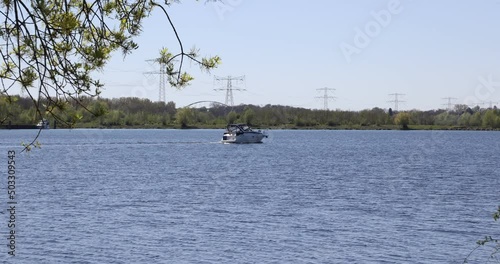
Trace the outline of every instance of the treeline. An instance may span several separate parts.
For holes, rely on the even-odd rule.
[[[39,108],[51,124],[57,123],[59,127],[129,128],[187,128],[191,127],[208,128],[221,128],[230,123],[247,123],[256,127],[297,128],[379,129],[403,127],[429,129],[453,128],[462,129],[500,129],[500,111],[495,107],[487,109],[478,107],[470,108],[464,105],[458,105],[451,111],[441,109],[428,111],[412,110],[399,113],[388,109],[376,108],[358,111],[331,110],[331,111],[307,109],[287,106],[275,105],[258,106],[252,105],[241,105],[232,107],[215,104],[208,107],[194,108],[177,108],[174,102],[165,103],[136,98],[99,99],[83,98],[80,103],[72,102],[62,103],[51,109],[44,109],[42,101]],[[0,100],[0,124],[36,124],[41,118],[31,99],[17,96],[9,97],[2,96]]]

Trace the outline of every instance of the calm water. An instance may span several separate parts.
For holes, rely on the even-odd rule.
[[[1,247],[0,258],[10,263],[461,263],[484,235],[499,236],[499,224],[493,221],[491,215],[499,204],[499,188],[500,132],[376,131],[269,131],[270,137],[264,144],[238,145],[219,144],[222,130],[48,130],[41,135],[42,148],[16,157],[18,203],[17,210],[18,232],[16,258],[9,257],[5,246]],[[32,138],[36,131],[16,131],[0,130],[0,173],[5,176],[7,149],[20,150],[19,144]],[[473,263],[485,263],[491,250],[486,248],[475,252]],[[7,214],[2,209],[0,231],[4,245],[7,229]],[[6,177],[2,175],[0,206],[6,208]]]

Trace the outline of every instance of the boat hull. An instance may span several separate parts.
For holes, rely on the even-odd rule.
[[[225,133],[223,136],[222,143],[243,143],[241,144],[248,143],[262,143],[262,139],[268,136],[258,132],[246,132],[244,133],[239,134],[233,133]]]

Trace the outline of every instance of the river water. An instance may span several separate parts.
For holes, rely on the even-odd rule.
[[[8,248],[3,245],[0,256],[7,263],[461,263],[476,246],[475,242],[487,235],[499,237],[499,224],[492,220],[492,214],[499,204],[499,190],[500,132],[432,131],[324,131],[272,130],[263,144],[232,145],[219,143],[223,130],[45,130],[40,137],[41,148],[20,154],[21,142],[29,142],[37,132],[33,130],[0,130],[1,207],[7,208],[7,150],[16,150],[16,257],[7,255]],[[473,253],[469,263],[486,263],[492,248],[482,247]],[[6,246],[8,212],[2,209],[0,231]]]

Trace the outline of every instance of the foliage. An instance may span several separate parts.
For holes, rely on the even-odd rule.
[[[219,105],[213,105],[209,107],[177,109],[174,102],[153,102],[147,99],[131,98],[100,99],[88,97],[80,97],[90,111],[100,114],[97,118],[76,102],[68,102],[60,105],[64,110],[54,109],[62,123],[54,118],[48,118],[52,125],[55,121],[60,128],[69,127],[89,127],[112,128],[141,127],[145,128],[190,127],[221,128],[230,123],[248,123],[254,126],[261,127],[341,129],[393,129],[396,125],[402,127],[402,120],[413,129],[423,128],[428,129],[500,129],[497,122],[500,118],[500,111],[492,109],[472,109],[472,114],[468,111],[460,112],[449,112],[442,110],[395,112],[394,117],[390,117],[388,111],[377,107],[358,111],[337,110],[333,111],[316,110],[276,105],[257,106],[253,105],[240,105],[232,107]],[[13,124],[36,124],[40,120],[32,101],[29,97],[10,96],[0,96],[0,125]],[[440,121],[446,115],[447,125],[441,125]],[[45,101],[41,100],[41,108],[44,112]]]
[[[101,108],[93,109],[87,107],[81,97],[97,97],[104,85],[93,77],[93,73],[103,69],[114,51],[121,51],[125,56],[139,47],[133,39],[141,33],[144,19],[148,17],[155,8],[162,10],[165,16],[165,23],[173,29],[181,52],[173,54],[166,48],[161,49],[158,60],[165,64],[169,82],[174,87],[183,88],[194,78],[182,69],[186,60],[193,61],[204,70],[215,68],[220,62],[220,57],[199,58],[197,49],[186,51],[181,41],[166,9],[172,1],[166,1],[162,4],[152,0],[120,1],[107,0],[99,1],[55,0],[28,1],[11,0],[0,2],[0,53],[1,57],[0,74],[1,84],[0,95],[9,95],[12,87],[19,87],[26,92],[35,107],[36,115],[38,119],[49,115],[61,123],[69,122],[70,125],[82,116],[72,116],[79,113],[66,112],[68,103],[77,103],[86,111],[96,115],[104,114]],[[1,117],[0,122],[6,119]]]
[[[443,112],[435,117],[435,124],[440,125],[446,126],[450,126],[456,123],[457,123],[459,116],[456,115],[449,112]]]
[[[483,127],[500,128],[500,116],[497,110],[489,109],[491,110],[486,111],[483,118],[482,119],[482,123]]]
[[[189,124],[192,122],[193,118],[193,111],[189,108],[182,108],[178,110],[176,114],[176,118],[177,122],[181,125],[182,128],[184,128],[188,127],[188,123]]]
[[[410,124],[410,114],[405,112],[400,112],[402,113],[398,113],[394,119],[394,123],[399,126],[403,129],[408,129],[408,125]]]
[[[244,123],[251,125],[253,125],[253,123],[255,119],[255,114],[251,107],[247,107],[244,109],[243,118]]]
[[[496,239],[491,236],[485,236],[485,238],[480,240],[475,243],[477,243],[477,247],[469,253],[469,254],[465,259],[463,263],[468,263],[468,261],[472,254],[479,248],[485,246],[489,246],[492,248],[492,252],[490,255],[490,259],[495,261],[495,263],[500,263],[500,261],[497,256],[497,255],[500,251],[500,239]],[[497,222],[500,218],[500,206],[499,206],[493,215],[493,219]]]
[[[226,118],[227,122],[227,123],[231,124],[236,122],[237,119],[238,121],[238,116],[236,112],[232,111],[230,112],[229,112]]]

